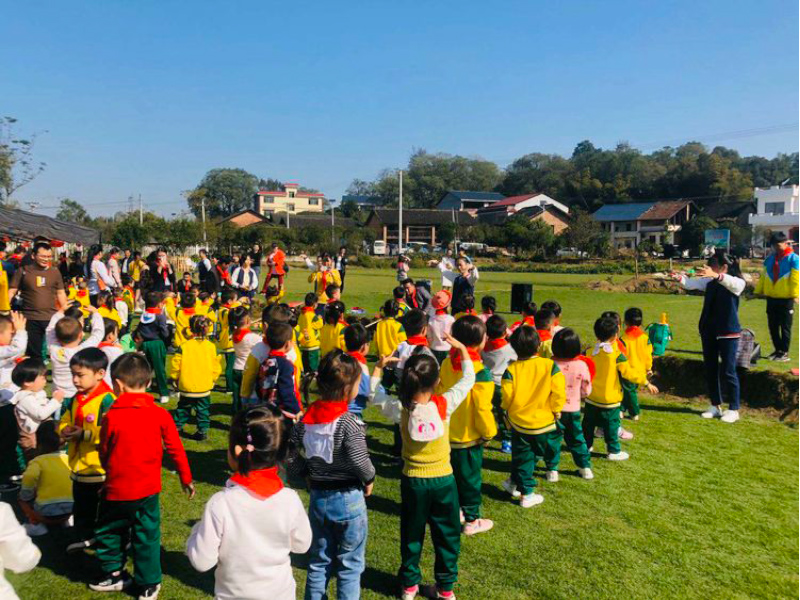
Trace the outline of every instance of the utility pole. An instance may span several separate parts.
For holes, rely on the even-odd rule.
[[[206,220],[205,201],[205,196],[203,195],[201,199],[201,210],[202,218],[203,236],[203,240],[204,246],[207,246]]]
[[[140,226],[143,226],[143,206],[141,194],[139,194],[139,222]]]
[[[403,172],[401,169],[399,172],[399,204],[398,227],[398,238],[399,236],[398,245],[398,254],[402,254],[403,244]]]
[[[286,216],[286,228],[289,229],[290,229],[290,212],[287,205]]]
[[[335,224],[334,209],[334,202],[332,198],[331,203],[331,230],[332,244],[335,245],[335,235],[334,228]]]

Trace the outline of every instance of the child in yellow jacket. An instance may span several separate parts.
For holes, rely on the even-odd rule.
[[[345,311],[345,307],[343,303],[339,301],[335,301],[326,305],[324,316],[324,323],[321,328],[319,336],[320,344],[320,355],[323,356],[332,350],[337,349],[346,351],[346,347],[344,341],[343,332],[347,325],[342,319]]]
[[[552,358],[552,340],[553,334],[552,329],[555,322],[555,315],[550,309],[539,309],[536,313],[534,318],[535,326],[539,339],[538,356],[545,358]]]
[[[203,441],[207,439],[207,431],[210,425],[210,394],[221,371],[215,346],[210,340],[206,339],[209,323],[206,317],[193,314],[186,332],[190,337],[178,349],[172,358],[172,377],[177,380],[180,398],[173,418],[180,433],[188,421],[193,409],[197,420],[197,431],[193,439]]]
[[[643,314],[641,309],[634,307],[626,310],[624,314],[625,332],[620,336],[627,349],[627,359],[633,369],[638,373],[646,378],[652,371],[653,363],[653,348],[648,336],[641,327],[643,320]],[[622,408],[632,420],[638,421],[640,413],[637,386],[633,385],[624,385],[623,390]]]
[[[558,468],[562,435],[557,422],[566,399],[564,376],[553,360],[537,356],[541,342],[538,333],[533,327],[523,325],[516,329],[509,340],[519,359],[509,364],[502,378],[502,409],[506,414],[512,433],[512,475],[502,486],[514,497],[519,497],[521,506],[526,509],[544,501],[544,497],[534,492],[536,484],[533,471],[538,461],[544,459],[546,465],[548,481],[554,482],[558,480]]]
[[[232,338],[232,332],[229,321],[229,314],[232,309],[239,305],[236,299],[237,295],[236,291],[230,288],[225,288],[221,294],[220,301],[221,303],[217,311],[217,317],[215,341],[216,347],[222,364],[224,364],[224,370],[226,382],[226,392],[233,393],[233,371],[235,359],[233,339]]]
[[[173,298],[169,295],[165,301],[165,310],[169,319],[175,323],[175,331],[173,344],[176,348],[180,348],[192,335],[190,331],[190,322],[193,316],[205,316],[203,315],[198,315],[197,305],[197,298],[195,292],[188,292],[180,295],[180,304],[177,306]]]
[[[316,373],[320,360],[320,332],[323,326],[323,319],[316,314],[315,309],[317,302],[317,297],[315,293],[311,292],[304,297],[304,304],[298,317],[297,330],[297,339],[301,354],[304,373]]]
[[[598,342],[590,352],[590,357],[594,362],[596,371],[592,384],[592,391],[586,399],[583,422],[583,430],[587,445],[591,449],[593,444],[596,426],[602,429],[608,453],[608,459],[614,461],[622,461],[629,459],[629,454],[622,451],[619,442],[620,416],[620,407],[623,397],[622,378],[636,385],[646,385],[651,393],[657,393],[657,389],[648,382],[645,374],[637,371],[620,351],[618,342],[619,326],[613,318],[601,317],[594,323],[594,331]]]
[[[483,446],[498,434],[493,411],[492,399],[494,394],[494,385],[491,372],[483,364],[480,353],[486,343],[486,326],[478,316],[467,315],[454,322],[451,335],[466,347],[473,364],[475,374],[475,383],[463,403],[453,412],[450,423],[449,436],[451,448],[451,461],[458,488],[459,503],[465,518],[463,531],[467,536],[490,530],[493,526],[492,520],[481,518],[481,498]],[[452,388],[462,375],[461,354],[454,349],[443,362],[440,371],[440,382],[435,393],[441,394]]]

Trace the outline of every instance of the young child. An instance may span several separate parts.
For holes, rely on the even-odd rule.
[[[401,323],[398,319],[399,306],[395,300],[387,300],[382,309],[382,319],[377,323],[374,340],[379,357],[390,356],[394,354],[400,343],[406,340],[406,333]],[[394,385],[396,380],[395,375],[395,371],[393,368],[384,370],[382,384],[385,389],[391,389]]]
[[[157,291],[149,291],[144,296],[144,309],[134,336],[140,341],[141,349],[149,364],[154,374],[154,378],[160,402],[164,404],[169,402],[169,385],[166,370],[167,350],[170,334],[165,313],[163,296]]]
[[[517,359],[517,355],[507,339],[507,325],[504,319],[499,315],[493,315],[486,320],[487,341],[481,355],[484,365],[491,371],[494,384],[494,392],[492,403],[496,422],[501,442],[501,451],[506,454],[510,454],[512,450],[511,437],[511,432],[506,424],[502,408],[502,395],[501,388],[502,378],[509,364]]]
[[[547,471],[547,480],[553,482],[558,481],[558,466],[560,459],[561,433],[556,422],[565,402],[565,383],[564,376],[552,360],[538,356],[539,337],[534,328],[522,325],[512,334],[510,342],[518,357],[517,361],[510,364],[502,379],[502,408],[507,414],[512,431],[512,476],[502,484],[504,489],[520,500],[520,507],[528,508],[544,502],[543,496],[535,493],[536,481],[532,475],[538,460],[544,459]]]
[[[338,598],[358,598],[360,594],[360,578],[364,569],[367,538],[367,508],[364,498],[371,494],[376,473],[367,448],[364,426],[357,415],[349,412],[349,406],[359,394],[362,383],[362,366],[358,360],[335,349],[324,356],[320,363],[317,379],[320,397],[292,430],[290,442],[297,450],[289,464],[290,473],[308,479],[310,491],[309,514],[313,536],[306,581],[306,598],[321,599],[327,597],[327,586],[331,577],[336,576]],[[366,334],[362,325],[351,325],[348,330],[358,327]]]
[[[334,301],[326,305],[324,316],[324,323],[320,331],[320,353],[322,357],[333,349],[338,349],[342,350],[345,348],[342,334],[344,329],[347,325],[342,319],[345,312],[345,307],[343,303],[339,301]]]
[[[553,359],[564,377],[566,400],[561,412],[560,422],[566,447],[571,453],[580,475],[585,479],[593,479],[590,454],[584,438],[581,422],[581,402],[592,392],[592,370],[594,366],[591,360],[581,354],[581,344],[579,336],[571,328],[563,328],[554,336],[552,345]]]
[[[133,581],[137,586],[139,599],[156,600],[161,587],[161,532],[160,501],[162,464],[164,451],[169,455],[179,475],[182,488],[191,499],[195,492],[187,458],[174,423],[166,410],[155,405],[152,396],[146,393],[152,378],[152,372],[145,357],[139,353],[128,353],[111,366],[111,376],[118,396],[102,421],[100,454],[107,476],[99,505],[96,530],[96,553],[103,574],[95,583],[88,585],[91,590],[104,592],[125,590],[132,582],[126,570],[126,540],[132,531],[131,550],[134,568]]]
[[[103,340],[98,346],[106,355],[108,359],[109,368],[106,372],[105,379],[110,388],[112,385],[110,367],[116,359],[120,357],[124,352],[121,346],[118,342],[119,327],[117,322],[111,319],[104,318],[104,330],[105,332]]]
[[[128,320],[127,325],[129,328],[136,308],[136,293],[133,280],[129,274],[122,274],[122,281],[123,285],[122,292],[122,299],[126,304],[128,311]]]
[[[553,336],[564,328],[561,324],[561,319],[562,307],[556,300],[549,300],[541,304],[541,309],[545,309],[550,311],[554,314],[554,319],[551,331]]]
[[[233,380],[232,393],[232,406],[233,414],[237,413],[242,409],[241,386],[243,372],[248,358],[254,346],[261,341],[262,336],[250,330],[251,320],[249,308],[242,306],[238,306],[231,309],[228,313],[229,328],[232,333],[233,353],[234,359],[232,373]]]
[[[290,557],[290,553],[301,555],[307,552],[312,542],[312,531],[304,506],[297,492],[284,486],[278,474],[278,466],[285,456],[287,441],[283,417],[264,406],[254,406],[235,415],[231,424],[228,447],[228,463],[234,473],[222,490],[214,494],[207,503],[201,520],[193,528],[187,543],[186,553],[193,567],[204,573],[215,567],[215,594],[216,598],[245,599],[263,598],[266,594],[274,600],[296,599],[296,589]]]
[[[509,331],[512,333],[519,327],[523,325],[527,325],[535,328],[535,315],[538,309],[535,302],[528,302],[523,305],[521,312],[521,319],[512,324]]]
[[[540,340],[538,355],[544,358],[552,358],[552,327],[555,320],[555,315],[549,309],[539,309],[534,316],[536,330]]]
[[[177,282],[176,287],[177,291],[182,294],[193,291],[194,283],[192,279],[192,274],[189,272],[184,272],[181,280]]]
[[[19,445],[23,452],[26,461],[30,461],[36,456],[37,442],[36,432],[42,423],[51,419],[59,410],[64,397],[63,391],[57,389],[53,394],[52,400],[48,398],[44,389],[47,383],[46,372],[46,367],[40,360],[29,358],[18,363],[12,373],[12,382],[20,389],[15,394],[12,402],[15,406],[15,414],[19,427]]]
[[[268,405],[277,407],[287,418],[292,418],[301,413],[302,409],[299,390],[295,376],[295,366],[292,360],[287,356],[293,346],[293,328],[287,323],[272,323],[266,331],[266,342],[270,349],[269,355],[261,367],[263,373],[256,390],[259,399]]]
[[[71,367],[71,359],[79,352],[88,348],[96,348],[104,337],[105,327],[103,318],[97,309],[89,305],[86,309],[91,315],[91,333],[83,342],[83,327],[80,321],[73,317],[65,317],[62,312],[57,312],[51,319],[46,331],[46,341],[49,351],[53,386],[54,390],[62,390],[67,398],[74,396],[77,392]]]
[[[396,317],[401,318],[410,308],[406,302],[406,297],[405,286],[400,285],[393,288],[393,301],[397,304]]]
[[[165,303],[165,307],[167,314],[175,324],[175,331],[173,345],[178,349],[192,336],[190,324],[192,317],[197,316],[197,295],[193,292],[188,292],[180,295],[180,306],[174,306],[169,302]]]
[[[465,316],[476,316],[477,314],[474,308],[475,302],[474,296],[470,294],[466,294],[462,296],[461,302],[461,306],[462,310],[453,316],[455,320],[457,320]]]
[[[622,319],[619,313],[615,311],[604,311],[599,318],[607,318],[612,320],[617,324],[618,331],[622,332]],[[628,355],[628,349],[626,344],[622,338],[618,335],[615,344],[620,353],[627,359]],[[623,378],[621,382],[623,393],[623,400],[626,393],[632,389],[636,389],[637,385]],[[634,436],[633,432],[626,430],[620,424],[619,433],[620,440],[632,440]],[[595,429],[595,437],[602,436],[602,431],[599,427]],[[622,418],[622,411],[620,411],[620,418]]]
[[[476,374],[475,382],[465,400],[452,415],[449,432],[453,470],[458,487],[458,494],[465,521],[463,532],[467,535],[472,535],[490,530],[493,526],[492,520],[481,518],[481,497],[483,446],[498,433],[492,410],[494,387],[491,373],[482,363],[480,354],[486,342],[486,326],[476,315],[466,315],[454,321],[451,335],[465,346]],[[440,372],[440,381],[436,393],[442,393],[452,387],[461,377],[463,367],[462,352],[453,349],[443,363]]]
[[[431,305],[434,310],[434,316],[429,319],[428,327],[427,331],[430,348],[440,365],[441,365],[451,349],[445,338],[451,333],[452,325],[455,319],[452,315],[448,314],[448,307],[451,301],[451,294],[447,291],[443,290],[435,294],[431,301]]]
[[[122,326],[122,319],[115,306],[116,303],[114,293],[110,290],[104,290],[97,294],[97,308],[98,312],[104,319],[107,318],[114,320],[121,329]]]
[[[481,300],[481,305],[482,311],[479,316],[484,323],[486,323],[490,317],[496,313],[497,307],[497,302],[495,297],[491,296],[484,296]]]
[[[361,323],[354,323],[345,328],[344,333],[344,339],[347,350],[347,354],[357,361],[361,374],[360,383],[355,397],[352,398],[348,406],[348,410],[357,416],[360,420],[369,400],[370,394],[370,374],[367,365],[366,355],[369,350],[369,339],[367,330]]]
[[[337,284],[333,283],[328,285],[325,289],[326,294],[328,298],[327,304],[334,302],[341,302],[341,286]]]
[[[271,285],[266,287],[264,292],[266,305],[276,304],[279,303],[285,294],[285,289],[275,285]]]
[[[62,415],[58,427],[62,440],[68,441],[68,460],[73,482],[74,516],[74,528],[78,540],[67,547],[68,552],[82,551],[94,544],[94,530],[99,496],[105,482],[105,471],[99,457],[100,433],[102,421],[116,398],[104,379],[108,364],[107,356],[97,347],[88,347],[80,350],[71,357],[69,364],[76,394],[64,401]]]
[[[7,389],[13,386],[11,376],[19,358],[24,355],[27,345],[28,335],[26,329],[26,320],[22,313],[12,312],[10,316],[0,314],[0,388],[4,388],[0,396],[6,396],[4,400],[9,400],[15,390]]]
[[[409,260],[403,256],[399,256],[396,265],[396,280],[401,284],[408,278],[408,274],[410,270]]]
[[[123,292],[122,288],[115,288],[113,292],[114,296],[113,297],[114,308],[119,316],[120,321],[118,334],[126,333],[128,329],[129,321],[130,316],[128,306],[123,296]]]
[[[38,428],[35,434],[38,455],[28,462],[27,468],[23,474],[19,498],[20,507],[29,521],[24,527],[31,537],[47,534],[48,530],[47,525],[65,524],[73,513],[73,498],[69,467],[66,454],[61,451],[62,444],[54,421],[45,421]]]
[[[229,316],[232,309],[239,305],[236,303],[237,295],[236,291],[230,288],[226,288],[222,290],[220,297],[220,305],[218,309],[218,318],[216,328],[216,347],[224,362],[224,371],[226,383],[226,392],[233,393],[234,389],[234,371],[235,355]]]
[[[320,359],[320,331],[323,326],[323,319],[316,314],[315,309],[317,298],[316,294],[309,292],[304,299],[304,305],[298,318],[297,328],[299,332],[298,336],[301,353],[303,368],[306,373],[316,373]]]
[[[624,316],[625,330],[621,337],[628,351],[627,357],[631,367],[646,378],[652,373],[653,359],[653,349],[648,336],[642,328],[643,316],[641,309],[633,307],[626,310]],[[635,385],[625,385],[623,389],[623,395],[622,408],[633,421],[638,421],[640,413],[637,388]]]
[[[407,311],[401,320],[404,330],[407,336],[406,340],[400,342],[395,353],[398,358],[396,365],[396,374],[398,378],[404,367],[407,359],[413,354],[424,353],[436,358],[436,357],[429,347],[428,336],[428,314],[422,310],[414,308]]]
[[[179,434],[182,432],[192,413],[196,415],[197,429],[193,439],[205,442],[210,424],[210,393],[221,372],[221,367],[216,355],[216,349],[213,343],[206,338],[208,330],[208,321],[204,316],[193,315],[186,333],[189,337],[177,350],[172,359],[172,376],[177,382],[180,398],[173,415]]]
[[[638,385],[647,385],[649,390],[653,390],[645,376],[635,370],[620,351],[617,342],[619,328],[614,319],[601,317],[594,323],[594,331],[597,342],[590,354],[596,369],[591,392],[586,399],[583,422],[583,430],[587,446],[592,450],[595,434],[595,427],[599,428],[604,435],[609,461],[623,461],[629,459],[629,454],[621,450],[619,442],[620,419],[619,415],[622,398],[622,378]]]

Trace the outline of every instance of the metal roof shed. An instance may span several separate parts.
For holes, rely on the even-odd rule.
[[[62,221],[43,215],[5,207],[0,207],[0,234],[16,240],[32,240],[39,235],[50,240],[58,240],[68,243],[78,243],[89,245],[100,242],[100,233],[94,229],[73,223]]]

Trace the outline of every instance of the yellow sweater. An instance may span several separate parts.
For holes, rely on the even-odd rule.
[[[189,329],[191,317],[200,314],[195,307],[189,309],[182,307],[177,307],[172,303],[165,303],[165,307],[167,315],[175,324],[175,331],[173,343],[176,348],[181,347],[191,336]]]
[[[598,344],[588,353],[595,364],[596,370],[595,376],[592,382],[592,391],[586,399],[587,403],[603,408],[618,408],[622,400],[623,394],[620,378],[624,378],[632,383],[642,385],[647,383],[646,375],[637,372],[623,354],[619,351],[616,343],[613,341],[609,343]]]
[[[122,327],[122,322],[118,312],[116,309],[110,309],[106,306],[100,306],[97,311],[103,318],[107,318],[112,320],[116,322],[121,329]]]
[[[311,273],[308,278],[309,283],[313,283],[315,291],[318,297],[318,302],[324,304],[329,300],[325,290],[328,285],[334,284],[341,287],[341,279],[338,270],[331,270],[323,273],[318,271]]]
[[[10,303],[8,295],[9,286],[8,275],[0,262],[0,312],[6,312],[10,311]]]
[[[389,356],[396,350],[399,344],[407,339],[406,334],[401,323],[394,318],[383,318],[376,326],[375,338],[375,342],[379,356]]]
[[[555,413],[560,412],[566,402],[565,389],[565,378],[554,361],[548,358],[533,357],[510,363],[502,378],[501,386],[502,392],[502,409],[508,414],[508,420],[513,428],[523,434],[536,435],[556,429]]]
[[[210,340],[191,338],[179,347],[172,359],[172,377],[177,380],[181,395],[189,397],[203,397],[210,393],[221,372],[220,363],[217,359],[216,347]]]
[[[319,336],[320,350],[321,357],[332,350],[338,348],[342,350],[346,349],[344,341],[343,332],[347,325],[339,321],[336,325],[324,324],[321,328]]]
[[[36,505],[40,507],[51,504],[73,502],[71,478],[67,455],[60,452],[47,454],[39,455],[29,462],[22,478],[21,487],[21,495],[25,499],[32,497]]]
[[[402,442],[402,453],[404,461],[403,468],[403,474],[408,477],[423,478],[436,478],[451,475],[453,472],[450,460],[449,423],[448,419],[443,419],[444,434],[435,440],[426,442],[412,440],[408,430],[409,411],[403,407],[401,414],[400,430]]]
[[[105,385],[101,383],[102,389],[96,391],[94,395],[87,398],[81,406],[77,397],[70,398],[64,401],[62,415],[58,427],[59,434],[66,426],[80,426],[83,430],[83,434],[79,441],[71,440],[68,446],[68,460],[73,479],[82,482],[101,482],[105,480],[105,472],[102,466],[99,455],[100,433],[103,418],[115,399],[114,394],[107,390]],[[77,419],[80,412],[82,419]]]
[[[626,329],[621,338],[627,348],[627,359],[633,369],[642,376],[646,378],[648,372],[652,370],[653,364],[653,349],[648,336],[640,327],[631,327]]]
[[[493,412],[492,400],[494,393],[494,384],[491,373],[483,364],[481,359],[473,360],[476,381],[467,397],[452,414],[449,425],[449,440],[452,448],[465,448],[475,446],[492,439],[497,434],[497,427]],[[451,357],[448,356],[441,365],[440,372],[440,382],[435,393],[441,394],[450,389],[461,377],[461,371],[456,371],[453,367]]]
[[[301,350],[315,350],[320,348],[320,331],[323,326],[323,322],[322,318],[316,315],[313,308],[310,310],[303,309],[298,319],[297,329],[299,333],[298,338],[298,342]]]
[[[218,311],[218,319],[216,329],[216,347],[218,352],[225,353],[233,352],[233,344],[229,322],[229,314],[230,310],[239,304],[234,302],[228,305],[221,305]]]

